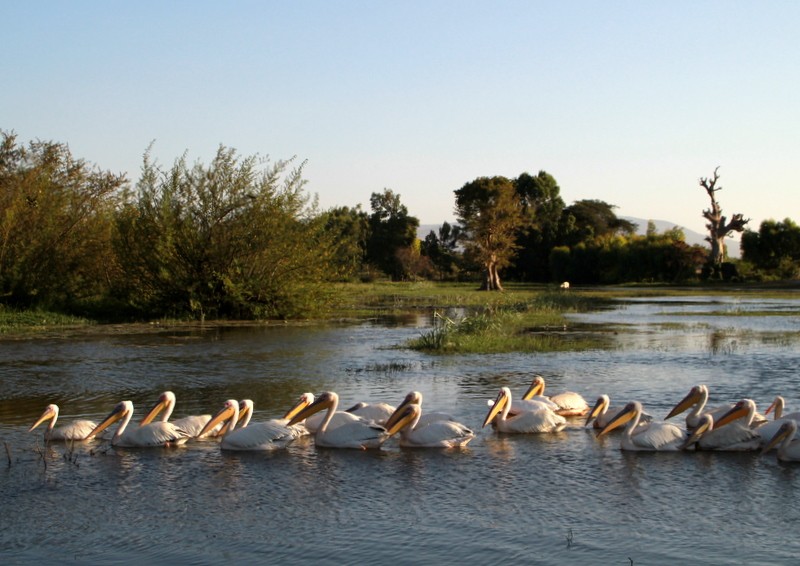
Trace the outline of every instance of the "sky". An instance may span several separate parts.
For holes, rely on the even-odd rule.
[[[8,0],[0,3],[5,52],[0,65],[0,130],[16,133],[19,141],[44,140],[66,143],[74,156],[137,181],[146,149],[166,169],[185,153],[189,162],[210,163],[221,144],[243,155],[303,161],[307,193],[317,196],[321,208],[361,205],[368,212],[370,194],[391,188],[422,225],[456,221],[453,192],[477,177],[547,172],[557,180],[565,203],[594,198],[615,205],[617,215],[673,222],[689,230],[705,232],[702,212],[711,202],[698,181],[720,167],[717,198],[725,214],[744,213],[754,231],[766,219],[800,221],[800,188],[795,168],[800,159],[800,1],[599,1],[382,1],[119,1]]]

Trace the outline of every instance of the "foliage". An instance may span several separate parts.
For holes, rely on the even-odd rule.
[[[761,223],[758,232],[748,230],[743,233],[741,242],[742,252],[742,259],[754,265],[758,269],[781,278],[797,278],[800,273],[800,226],[787,217],[781,222],[773,220],[766,220]]]
[[[441,280],[457,280],[462,268],[461,254],[457,248],[462,231],[460,225],[454,225],[444,222],[438,231],[438,235],[432,230],[421,243],[421,253],[429,258],[435,269],[435,278]]]
[[[335,243],[332,260],[335,270],[343,280],[347,280],[361,271],[364,262],[369,228],[368,215],[358,207],[351,208],[344,206],[331,209],[323,214],[324,229]]]
[[[72,156],[66,145],[41,141],[31,142],[27,148],[17,144],[15,135],[3,132],[0,148],[0,295],[4,303],[23,307],[76,308],[81,303],[106,292],[109,279],[113,276],[110,237],[113,209],[118,191],[127,184],[124,176],[102,171]]]
[[[199,163],[189,167],[185,156],[176,161],[170,171],[162,171],[146,154],[136,196],[131,195],[118,215],[115,247],[125,276],[118,283],[118,293],[143,313],[173,316],[252,318],[293,317],[302,315],[317,301],[325,301],[324,281],[337,277],[335,231],[324,231],[326,217],[316,214],[303,190],[302,165],[287,171],[291,161],[282,161],[272,164],[255,156],[240,158],[233,149],[221,146],[209,167]]]
[[[405,280],[411,275],[405,271],[403,264],[398,256],[398,251],[412,245],[417,238],[418,218],[409,215],[407,208],[400,202],[400,196],[389,189],[384,189],[383,193],[372,193],[370,200],[372,213],[369,217],[369,231],[366,247],[366,260],[380,269],[394,280]]]

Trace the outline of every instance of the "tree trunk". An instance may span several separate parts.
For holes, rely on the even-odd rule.
[[[497,291],[503,291],[503,288],[501,284],[496,261],[489,261],[486,265],[486,269],[484,275],[484,280],[481,286],[480,290]]]
[[[730,222],[722,214],[722,210],[715,197],[715,192],[723,188],[716,186],[719,176],[717,167],[714,172],[713,178],[700,178],[700,185],[705,189],[711,200],[711,207],[703,211],[703,216],[709,223],[705,225],[709,232],[706,240],[712,245],[708,260],[709,271],[712,276],[720,273],[720,269],[725,257],[725,238],[733,231],[742,232],[749,219],[744,219],[742,214],[734,214]]]

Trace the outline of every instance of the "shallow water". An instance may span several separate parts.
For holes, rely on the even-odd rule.
[[[800,302],[699,297],[688,300],[660,298],[622,302],[617,309],[573,317],[576,328],[589,323],[610,336],[610,349],[545,355],[429,356],[394,347],[424,331],[428,318],[334,326],[235,328],[0,342],[0,437],[7,447],[0,457],[0,559],[5,565],[52,560],[85,564],[150,563],[213,563],[225,560],[297,563],[472,563],[514,559],[541,564],[795,563],[800,547],[796,535],[800,512],[796,504],[800,467],[778,463],[773,455],[708,453],[647,454],[621,452],[616,435],[598,440],[576,420],[566,431],[552,435],[501,436],[485,428],[464,451],[402,450],[392,441],[376,452],[316,449],[311,441],[301,441],[276,454],[225,454],[211,441],[172,450],[114,450],[103,443],[43,445],[41,431],[26,432],[48,402],[59,403],[65,423],[73,418],[102,419],[118,400],[131,398],[140,413],[166,388],[177,394],[176,416],[215,411],[226,398],[254,398],[257,420],[279,416],[303,391],[337,390],[344,405],[360,400],[398,402],[412,388],[423,392],[426,410],[446,410],[477,431],[486,412],[486,403],[503,384],[522,394],[534,371],[546,376],[549,393],[574,389],[591,401],[607,392],[615,406],[637,398],[651,414],[661,417],[697,383],[709,384],[712,404],[752,397],[763,411],[777,392],[785,396],[788,410],[800,410],[800,387],[796,381],[800,355]]]

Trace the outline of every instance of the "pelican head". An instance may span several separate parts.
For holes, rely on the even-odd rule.
[[[226,427],[226,431],[229,431],[233,429],[239,417],[239,402],[234,399],[229,399],[224,402],[222,407],[206,424],[197,436],[199,439],[211,432],[215,427],[221,423],[231,420],[231,424]]]
[[[665,418],[665,420],[675,416],[685,411],[700,402],[703,396],[705,385],[695,385],[690,391],[670,412]]]
[[[735,420],[748,415],[751,411],[755,413],[755,402],[749,399],[743,399],[736,403],[732,408],[716,421],[715,426],[718,428]]]
[[[41,424],[49,420],[51,421],[51,427],[57,418],[59,413],[59,407],[55,404],[49,404],[46,408],[42,414],[34,424],[30,427],[29,432],[30,432],[37,428]]]
[[[641,402],[636,401],[628,403],[622,410],[597,433],[598,438],[625,424],[634,418],[637,414],[641,414],[642,410]]]
[[[396,423],[397,419],[401,418],[405,410],[409,405],[414,404],[419,405],[421,411],[422,397],[421,391],[412,391],[406,395],[404,399],[387,420],[384,425],[387,430],[389,430]]]
[[[140,426],[148,424],[154,420],[158,415],[160,413],[166,409],[168,412],[164,420],[168,419],[176,402],[176,395],[171,391],[166,391],[159,395],[157,402],[143,418],[140,422]]]
[[[104,420],[87,435],[86,440],[91,439],[116,422],[120,420],[133,412],[133,405],[131,401],[128,400],[119,402]]]
[[[402,430],[419,419],[421,415],[422,410],[419,404],[409,403],[404,406],[398,408],[390,417],[393,421],[390,426],[387,420],[387,427],[388,436],[391,436]]]
[[[785,401],[782,396],[778,395],[766,410],[765,413],[767,416],[770,412],[774,411],[774,415],[776,420],[781,418],[782,416],[785,405]]]
[[[797,422],[793,420],[788,420],[781,425],[772,438],[761,451],[762,455],[768,452],[774,448],[786,438],[794,435],[797,430]]]
[[[593,419],[607,410],[610,404],[610,400],[608,395],[604,394],[598,397],[595,405],[588,414],[584,426],[588,426],[592,419]]]
[[[528,400],[537,395],[544,395],[545,385],[545,381],[543,377],[539,375],[535,375],[531,384],[521,399]]]
[[[334,392],[329,391],[321,394],[309,405],[303,408],[293,416],[291,418],[287,424],[289,426],[296,424],[304,420],[310,416],[322,410],[330,408],[338,404],[338,395]]]
[[[305,408],[314,403],[315,399],[313,393],[307,392],[301,395],[296,403],[285,413],[283,418],[288,421],[289,421],[296,415]]]
[[[495,419],[498,414],[500,414],[504,407],[508,404],[511,397],[511,393],[509,387],[502,387],[493,405],[489,410],[481,428],[485,427]]]
[[[693,429],[691,434],[687,439],[679,448],[683,451],[699,441],[702,436],[706,433],[714,430],[714,421],[713,417],[710,413],[706,413],[700,416],[697,426]]]

